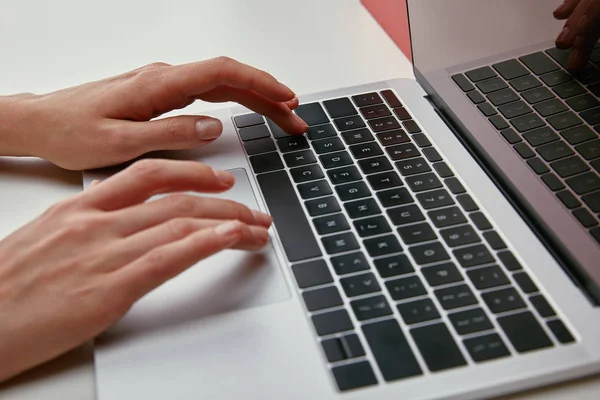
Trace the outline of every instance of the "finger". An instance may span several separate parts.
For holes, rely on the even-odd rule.
[[[224,86],[216,88],[200,96],[199,99],[211,102],[223,102],[234,101],[254,111],[271,119],[285,131],[291,134],[300,134],[304,133],[308,130],[308,126],[302,119],[292,112],[289,106],[285,103],[275,102],[265,97],[258,93],[252,91]]]
[[[227,172],[215,170],[204,164],[193,161],[161,160],[157,159],[145,159],[137,162],[107,179],[103,183],[81,193],[81,199],[84,203],[102,210],[109,211],[118,209],[141,203],[153,196],[159,194],[184,191],[207,192],[220,192],[229,189],[233,186],[235,178]]]
[[[155,248],[126,266],[114,272],[112,277],[115,282],[115,287],[119,290],[130,294],[134,300],[141,297],[182,272],[199,261],[225,249],[235,246],[242,239],[244,226],[240,221],[230,221],[208,229],[204,229],[177,241]]]
[[[575,8],[566,21],[563,29],[557,38],[555,43],[557,48],[563,49],[567,49],[573,46],[576,36],[580,34],[582,27],[586,25],[587,18],[585,14],[587,13],[589,8],[591,5],[591,0],[582,0],[577,3]]]
[[[178,116],[174,117],[164,118],[149,121],[135,121],[113,120],[116,125],[113,129],[118,132],[118,142],[115,147],[119,148],[124,155],[129,158],[134,158],[146,153],[159,150],[178,150],[196,148],[211,143],[221,135],[223,129],[221,121],[214,118],[199,116]]]
[[[108,269],[118,269],[138,259],[153,249],[178,241],[205,229],[211,229],[228,221],[213,219],[179,218],[175,218],[161,224],[139,232],[124,239],[118,242],[118,244],[113,250],[109,258],[102,260],[102,264]],[[263,247],[268,241],[268,232],[265,227],[253,226],[243,224],[240,232],[241,238],[232,248],[240,250],[257,250]]]
[[[292,98],[294,99],[285,102],[286,106],[291,110],[293,110],[297,108],[299,104],[299,99],[296,97]]]
[[[567,66],[567,69],[572,72],[576,72],[580,70],[586,66],[596,43],[597,39],[593,37],[587,36],[589,37],[578,36],[575,40],[574,45],[569,58]]]
[[[272,221],[271,217],[259,211],[251,209],[239,203],[229,200],[183,194],[165,196],[156,200],[115,211],[110,216],[115,222],[116,228],[120,235],[124,237],[163,223],[172,219],[185,217],[192,218],[208,218],[216,220],[239,220],[245,224],[267,227],[271,225]]]
[[[554,10],[553,14],[555,18],[560,20],[567,19],[575,9],[580,1],[581,0],[566,0]]]

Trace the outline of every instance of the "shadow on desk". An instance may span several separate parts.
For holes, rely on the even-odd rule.
[[[28,157],[0,157],[0,178],[3,182],[8,181],[15,181],[34,180],[38,182],[42,181],[55,184],[66,185],[81,186],[81,174],[78,172],[65,170],[47,161],[38,158]]]

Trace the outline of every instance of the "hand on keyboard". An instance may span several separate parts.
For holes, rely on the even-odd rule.
[[[569,58],[568,69],[575,71],[584,67],[587,63],[594,46],[600,37],[600,0],[565,0],[554,12],[555,18],[566,21],[563,29],[558,36],[556,40],[556,46],[561,49],[565,49],[574,48]]]
[[[146,203],[153,195],[190,191],[212,193],[227,190],[233,185],[234,178],[228,173],[215,170],[201,163],[147,159],[136,163],[121,172],[67,200],[56,205],[34,221],[0,242],[0,382],[29,368],[53,358],[93,338],[121,318],[138,299],[202,259],[227,248],[254,250],[263,247],[268,241],[267,229],[271,223],[271,217],[232,201],[182,194],[167,196]]]
[[[177,116],[154,121],[150,120],[170,111],[183,108],[198,100],[213,102],[234,101],[270,118],[289,133],[304,133],[309,127],[291,111],[299,104],[294,93],[267,73],[230,59],[223,57],[205,61],[175,66],[159,63],[153,64],[107,79],[40,96],[29,94],[0,98],[0,116],[3,126],[0,132],[0,155],[27,156],[32,155],[44,158],[64,168],[77,170],[94,168],[118,164],[155,150],[175,150],[193,148],[213,142],[222,132],[222,123],[215,119],[199,116]]]

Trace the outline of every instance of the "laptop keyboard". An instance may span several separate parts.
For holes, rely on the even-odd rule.
[[[305,136],[289,136],[273,123],[256,114],[238,115],[234,120],[303,299],[327,364],[340,391],[423,375],[429,372],[447,370],[573,342],[573,336],[456,175],[392,90],[382,91],[300,105],[295,112],[311,126]]]
[[[479,68],[452,76],[453,80],[514,149],[580,223],[600,244],[600,134],[600,68],[600,47],[597,46],[588,65],[576,75],[572,75],[565,70],[570,52],[553,48]]]

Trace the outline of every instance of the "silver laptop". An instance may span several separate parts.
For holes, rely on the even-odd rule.
[[[140,300],[121,321],[96,340],[95,361],[98,399],[462,399],[487,398],[600,372],[600,164],[600,49],[593,51],[590,64],[575,77],[564,70],[568,54],[552,47],[563,23],[551,17],[556,2],[548,0],[412,0],[408,2],[416,80],[398,79],[303,96],[296,112],[311,126],[305,137],[291,137],[270,121],[241,107],[211,113],[224,121],[225,134],[210,146],[193,151],[164,153],[159,156],[197,160],[232,172],[238,181],[232,190],[221,195],[270,213],[275,218],[269,247],[259,252],[227,251],[203,261]],[[106,172],[88,172],[84,181],[105,177]]]

